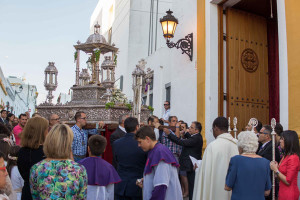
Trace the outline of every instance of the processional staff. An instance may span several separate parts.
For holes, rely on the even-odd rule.
[[[234,117],[233,122],[234,127],[233,132],[234,130],[234,136],[236,140],[237,137],[237,130],[236,126],[237,124],[237,117]]]
[[[255,130],[255,126],[256,128],[258,124],[258,120],[255,118],[251,118],[249,122],[249,124],[250,124],[252,128],[251,130],[254,134],[255,133],[254,128]]]
[[[228,117],[228,133],[230,134],[232,130],[231,131],[230,122],[230,117]]]
[[[273,118],[271,120],[272,134],[271,132],[272,138],[272,160],[274,163],[275,159],[275,141],[276,131],[275,133],[276,120],[277,119]],[[275,200],[275,173],[276,172],[272,171],[272,200]]]

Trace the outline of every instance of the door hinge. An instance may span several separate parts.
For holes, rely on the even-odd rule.
[[[223,40],[226,41],[227,35],[226,37],[226,33],[223,33]]]
[[[227,101],[227,93],[223,93],[223,100],[226,101]]]

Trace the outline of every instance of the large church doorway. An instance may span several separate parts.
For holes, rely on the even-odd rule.
[[[222,59],[221,72],[219,84],[224,84],[220,87],[220,100],[220,110],[222,115],[232,118],[237,117],[238,121],[237,127],[238,131],[242,131],[248,123],[250,118],[255,117],[264,124],[270,124],[270,120],[273,116],[279,121],[279,76],[278,51],[277,18],[275,1],[271,2],[268,0],[244,0],[236,1],[231,5],[229,0],[222,5],[222,18],[223,35],[219,35],[226,41],[223,41]]]

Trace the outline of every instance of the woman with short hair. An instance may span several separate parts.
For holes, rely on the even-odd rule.
[[[298,172],[300,169],[300,160],[299,162],[300,152],[298,134],[294,131],[288,130],[282,132],[282,135],[280,139],[280,146],[284,151],[284,155],[280,162],[279,167],[277,162],[272,161],[270,164],[270,168],[274,171],[280,181],[279,186],[278,200],[298,200],[299,196],[299,189],[297,185]]]
[[[87,195],[87,174],[85,168],[81,165],[71,160],[72,155],[72,151],[71,147],[73,140],[73,133],[69,126],[62,124],[57,124],[51,129],[46,138],[43,149],[45,154],[47,158],[44,160],[34,165],[31,169],[30,173],[30,177],[31,191],[33,199],[75,199],[79,200],[82,199],[86,199]]]
[[[258,147],[258,139],[254,132],[247,131],[243,131],[238,136],[238,143],[237,143],[240,155],[237,155],[231,158],[226,178],[225,189],[232,192],[231,200],[241,200],[239,199],[248,200],[265,200],[265,196],[269,195],[271,187],[269,163],[267,159],[263,158],[255,153]]]
[[[45,158],[43,150],[43,144],[46,136],[48,132],[48,121],[44,118],[40,117],[36,117],[28,120],[21,134],[21,149],[19,150],[17,162],[18,169],[24,181],[24,185],[22,189],[22,193],[21,198],[23,200],[30,200],[32,199],[30,191],[29,177],[30,169],[33,165]]]

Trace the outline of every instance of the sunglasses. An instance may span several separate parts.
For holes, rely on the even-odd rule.
[[[0,167],[0,170],[2,170],[6,171],[6,167],[4,166],[2,167]]]
[[[170,104],[164,104],[164,106],[168,106]]]
[[[259,134],[268,134],[270,133],[264,132],[259,132]]]

